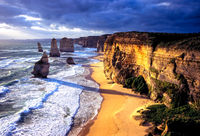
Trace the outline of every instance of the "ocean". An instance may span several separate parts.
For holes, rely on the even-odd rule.
[[[64,136],[68,134],[73,124],[73,120],[80,108],[80,104],[82,105],[84,110],[83,114],[87,114],[89,112],[90,117],[94,117],[101,104],[102,99],[98,91],[98,84],[85,78],[85,76],[89,74],[89,69],[83,66],[97,62],[97,60],[90,58],[97,55],[95,48],[83,48],[82,46],[75,44],[75,52],[68,53],[64,52],[61,53],[61,57],[49,57],[50,71],[47,79],[33,78],[32,72],[35,61],[36,62],[41,58],[42,54],[38,52],[37,46],[37,42],[40,42],[44,50],[49,54],[51,41],[49,38],[45,40],[0,40],[0,136],[11,136],[9,135],[19,136],[23,135],[28,136]],[[66,64],[66,57],[73,57],[76,65],[70,65]],[[84,95],[84,91],[90,95],[84,96],[83,97],[91,96],[91,98],[86,98],[87,102],[85,101],[81,104],[81,95]],[[89,92],[84,88],[88,86],[93,88]],[[86,108],[93,107],[92,111]],[[84,103],[88,103],[87,104],[84,109]],[[93,103],[90,99],[94,99]]]

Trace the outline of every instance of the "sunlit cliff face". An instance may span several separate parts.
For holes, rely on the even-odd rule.
[[[186,89],[193,95],[190,97],[194,97],[195,101],[198,101],[198,95],[200,87],[200,68],[200,59],[199,55],[200,49],[199,44],[200,46],[199,34],[190,34],[186,35],[176,34],[169,34],[130,32],[124,33],[118,33],[114,34],[107,39],[104,45],[105,50],[104,54],[104,70],[106,77],[111,79],[115,82],[123,84],[128,77],[134,77],[143,76],[146,82],[149,86],[149,90],[151,91],[152,98],[156,99],[159,92],[155,92],[158,90],[159,82],[170,83],[179,86],[184,80],[184,84],[188,85],[189,89]],[[167,40],[171,38],[171,41]]]

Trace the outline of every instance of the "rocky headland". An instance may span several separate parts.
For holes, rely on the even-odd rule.
[[[131,88],[138,93],[148,95],[151,99],[164,104],[162,105],[152,106],[148,108],[149,110],[140,113],[144,113],[143,117],[147,120],[154,123],[156,125],[162,125],[159,134],[174,134],[179,135],[185,134],[186,135],[198,132],[199,121],[200,95],[200,33],[188,34],[151,33],[143,32],[123,32],[121,33],[116,33],[108,37],[104,45],[104,72],[107,78],[117,83],[123,84],[127,88]],[[151,135],[158,134],[155,131],[159,129],[156,127]]]
[[[167,103],[172,99],[170,96],[169,92],[165,92],[159,85],[166,82],[170,84],[170,85],[179,86],[178,88],[188,87],[188,100],[189,100],[198,104],[199,103],[200,83],[200,34],[176,34],[154,33],[130,32],[125,33],[118,33],[114,34],[107,39],[104,48],[105,48],[104,61],[104,71],[107,78],[111,79],[115,82],[125,84],[125,80],[131,77],[137,77],[141,75],[145,80],[148,86],[149,92],[150,97],[155,100],[157,99],[161,99]],[[181,92],[181,90],[177,90],[177,92]],[[183,84],[187,84],[184,87]]]
[[[108,34],[104,34],[106,35],[98,36],[94,36],[82,37],[74,39],[74,43],[81,45],[84,47],[93,48],[97,48],[98,51],[103,51],[103,49],[104,43],[108,35],[109,37],[109,34]]]
[[[75,39],[74,40],[75,43],[84,46],[82,47],[96,48],[98,39],[99,39],[99,36],[89,36],[87,37],[82,37]]]
[[[100,36],[98,41],[97,42],[97,52],[103,52],[104,50],[104,44],[106,40],[109,35],[110,34],[106,34],[101,36]]]
[[[73,39],[70,39],[65,37],[61,39],[60,42],[60,51],[63,52],[74,52],[74,50]]]

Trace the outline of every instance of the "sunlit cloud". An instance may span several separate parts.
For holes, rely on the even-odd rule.
[[[172,4],[168,2],[162,2],[155,5],[158,6],[170,6]]]
[[[50,25],[49,27],[35,26],[31,26],[31,29],[36,30],[50,32],[69,32],[84,33],[98,34],[102,34],[105,32],[101,31],[90,30],[86,30],[79,28],[68,28],[64,26],[60,26],[55,24],[50,24]]]
[[[23,18],[27,21],[42,21],[42,18],[34,17],[26,15],[19,15],[15,17],[19,18]]]
[[[1,39],[5,39],[9,38],[14,39],[29,39],[31,36],[31,38],[35,38],[33,35],[28,33],[24,30],[22,30],[27,28],[23,27],[24,28],[18,28],[5,23],[0,23],[0,35]]]

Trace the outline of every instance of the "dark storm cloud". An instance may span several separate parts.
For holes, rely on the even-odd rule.
[[[24,20],[19,21],[20,18],[14,20],[10,19],[14,16],[21,14],[25,14],[24,11],[29,11],[25,13],[28,15],[33,15],[33,14],[42,18],[46,24],[57,24],[64,25],[68,27],[78,27],[83,29],[94,30],[101,30],[106,32],[123,31],[129,31],[133,30],[140,31],[148,31],[171,32],[200,32],[200,2],[197,0],[6,0],[7,5],[1,8],[0,6],[0,17],[5,19],[2,15],[6,16],[15,23],[15,21],[22,24],[27,25],[24,23],[32,24],[30,22],[22,21]],[[11,7],[7,6],[12,5]]]

